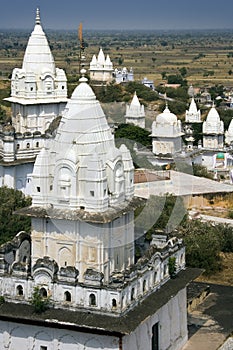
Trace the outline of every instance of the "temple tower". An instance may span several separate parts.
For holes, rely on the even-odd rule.
[[[125,117],[126,119],[126,123],[133,124],[142,128],[145,128],[145,116],[144,105],[140,104],[139,100],[137,96],[136,91],[130,105],[129,105],[126,106],[126,113]]]

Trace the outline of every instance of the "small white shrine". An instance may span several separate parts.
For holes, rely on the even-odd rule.
[[[197,109],[197,106],[195,101],[193,97],[192,97],[190,105],[189,110],[186,110],[185,121],[187,123],[200,123],[202,122],[201,118],[201,114],[200,110]]]
[[[152,141],[152,150],[155,155],[173,155],[179,152],[181,152],[182,148],[182,137],[183,135],[181,121],[177,119],[177,116],[171,112],[166,104],[164,111],[156,117],[156,120],[152,124],[152,135],[151,133]]]
[[[144,105],[140,103],[138,98],[136,92],[135,92],[132,100],[130,104],[126,106],[126,113],[125,117],[126,119],[126,123],[133,124],[142,128],[145,128],[145,114]]]
[[[105,58],[105,56],[103,51],[101,47],[99,51],[97,58],[96,55],[93,55],[90,65],[89,72],[90,70],[90,80],[93,81],[105,83],[110,83],[113,79],[113,65],[108,54]]]
[[[203,123],[203,148],[210,149],[219,149],[223,148],[223,144],[224,126],[223,122],[220,118],[218,111],[217,111],[215,106],[213,105],[208,114],[206,119]]]
[[[229,125],[228,130],[225,131],[225,144],[228,146],[232,145],[233,139],[233,119],[232,119]]]

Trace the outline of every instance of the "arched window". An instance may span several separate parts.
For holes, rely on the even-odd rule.
[[[116,299],[112,299],[112,308],[116,308],[117,304]]]
[[[96,306],[96,296],[94,294],[90,294],[89,298],[89,302],[90,306]]]
[[[131,290],[131,300],[132,302],[135,298],[135,290],[133,287]]]
[[[36,146],[38,149],[39,145],[39,142],[36,142]]]
[[[41,288],[40,291],[40,293],[43,298],[47,298],[47,290],[45,288]]]
[[[154,285],[157,281],[157,271],[155,271],[154,274]]]
[[[146,290],[146,280],[144,280],[143,283],[143,294]]]
[[[23,296],[23,289],[22,285],[18,285],[16,289],[17,291],[17,295],[19,296]]]
[[[71,293],[68,291],[67,291],[64,293],[65,301],[70,302],[71,302]]]

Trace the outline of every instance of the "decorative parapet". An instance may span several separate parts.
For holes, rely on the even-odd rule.
[[[102,285],[103,280],[104,276],[103,273],[96,271],[93,269],[87,269],[84,274],[84,278],[85,284],[96,285]]]
[[[74,267],[72,266],[67,266],[65,267],[61,267],[57,276],[58,277],[58,281],[70,284],[74,284],[78,282],[79,271]]]

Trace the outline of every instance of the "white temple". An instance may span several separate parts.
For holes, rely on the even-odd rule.
[[[210,149],[221,149],[223,148],[223,144],[224,126],[223,121],[220,120],[220,118],[219,114],[214,105],[213,105],[208,114],[206,119],[203,123],[203,148]]]
[[[175,114],[171,113],[167,105],[163,112],[156,117],[156,120],[152,124],[152,135],[151,133],[152,141],[153,153],[156,155],[169,155],[167,154],[174,155],[182,150],[182,137],[183,135],[181,121],[177,119],[177,117]]]
[[[188,123],[200,123],[202,122],[201,118],[201,114],[200,110],[197,109],[197,106],[195,101],[192,97],[190,105],[189,110],[186,110],[185,122]]]
[[[49,136],[47,132],[52,121],[61,115],[67,101],[67,85],[65,72],[61,69],[55,67],[54,59],[50,50],[46,36],[41,25],[39,10],[37,8],[35,27],[30,36],[24,56],[22,68],[14,68],[11,81],[11,97],[5,99],[11,103],[12,117],[12,124],[3,128],[0,138],[0,186],[6,186],[22,190],[26,194],[31,194],[31,175],[35,159],[40,150],[48,141]]]
[[[45,34],[41,26],[39,10],[37,9],[36,21],[34,29],[30,36],[24,56],[22,68],[14,68],[11,81],[11,97],[5,100],[12,102],[12,124],[17,133],[34,132],[38,131],[43,134],[48,128],[52,120],[62,112],[67,101],[67,95],[66,76],[63,70],[55,67],[55,63]]]
[[[113,77],[115,80],[117,84],[133,81],[134,81],[134,75],[132,66],[129,70],[125,67],[121,68],[115,68],[114,72],[113,73]]]
[[[126,113],[125,117],[126,119],[126,123],[133,124],[142,128],[145,128],[145,116],[144,105],[140,103],[138,98],[136,92],[135,93],[132,100],[130,104],[126,106]]]
[[[202,131],[203,133],[203,137],[202,160],[202,165],[206,166],[209,169],[214,169],[216,165],[216,156],[219,152],[224,150],[224,144],[223,140],[224,134],[224,124],[221,120],[218,112],[213,104],[208,114],[206,119],[203,123]]]
[[[94,54],[90,63],[90,70],[89,68],[90,74],[90,80],[93,81],[106,83],[110,83],[113,79],[113,65],[108,54],[105,59],[105,56],[103,51],[101,47],[99,51],[97,58]]]
[[[0,341],[7,348],[20,348],[86,350],[103,349],[110,350],[125,349],[129,350],[142,349],[180,350],[187,340],[186,286],[189,281],[198,275],[185,267],[185,249],[181,240],[175,238],[155,237],[149,250],[136,263],[134,247],[134,209],[142,204],[142,199],[134,197],[134,169],[130,153],[124,144],[117,148],[102,109],[84,75],[66,107],[55,138],[48,147],[43,148],[36,160],[33,175],[32,207],[21,209],[20,214],[32,217],[32,235],[23,232],[19,233],[13,241],[0,247],[0,292],[7,302],[0,307]],[[36,315],[29,304],[35,287],[38,287],[43,297],[49,296],[54,308],[40,315]],[[181,134],[179,124],[174,116],[166,109],[159,119],[165,118],[175,129],[176,138]],[[175,258],[176,271],[180,277],[172,280],[169,271],[169,262],[171,257]]]
[[[233,119],[232,119],[229,125],[228,130],[225,131],[225,144],[229,146],[232,144],[233,140]]]

